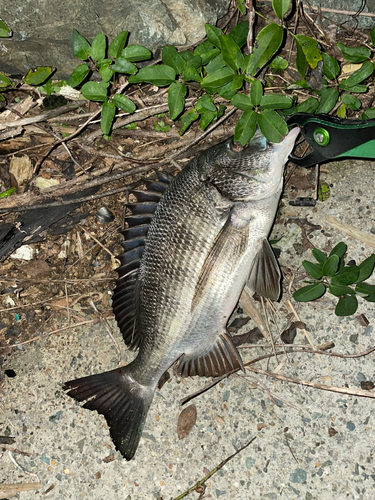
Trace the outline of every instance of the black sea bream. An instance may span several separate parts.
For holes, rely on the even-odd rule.
[[[280,291],[280,271],[267,239],[275,216],[283,184],[284,167],[300,129],[294,128],[280,144],[269,143],[259,131],[245,148],[241,149],[230,139],[199,154],[170,182],[161,174],[158,181],[147,181],[148,191],[135,193],[138,201],[128,206],[131,215],[125,218],[129,228],[124,230],[124,252],[120,257],[121,265],[113,300],[113,310],[126,344],[133,349],[139,348],[138,356],[129,365],[107,372],[67,382],[65,388],[69,395],[80,401],[86,401],[84,408],[96,410],[105,416],[115,445],[127,460],[131,460],[137,449],[148,411],[161,376],[174,362],[179,376],[218,376],[236,368],[243,368],[241,358],[226,328],[228,320],[236,305],[246,281],[252,291],[277,301]]]

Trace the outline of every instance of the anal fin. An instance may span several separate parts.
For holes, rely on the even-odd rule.
[[[176,368],[176,373],[182,377],[197,376],[214,377],[223,375],[237,369],[245,371],[241,357],[233,343],[232,339],[229,333],[225,332],[219,336],[209,352],[205,353],[200,356],[191,357],[184,355],[180,359]]]
[[[267,239],[264,239],[256,256],[250,272],[248,280],[249,288],[254,292],[263,297],[276,301],[280,295],[280,288],[281,272],[277,260]]]

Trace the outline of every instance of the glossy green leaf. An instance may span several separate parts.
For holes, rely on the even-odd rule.
[[[323,74],[327,79],[332,80],[333,80],[339,75],[340,71],[340,66],[337,60],[333,57],[325,53],[322,53],[323,61]]]
[[[259,127],[261,131],[268,141],[275,143],[278,143],[282,137],[288,133],[288,127],[284,119],[275,111],[271,109],[266,109],[259,114],[257,122]]]
[[[175,81],[176,73],[174,69],[170,66],[161,64],[161,65],[150,66],[142,68],[138,71],[138,73],[129,77],[129,83],[141,83],[146,82],[160,87],[168,85]]]
[[[372,254],[371,256],[367,258],[358,266],[359,268],[359,275],[356,282],[360,282],[365,280],[369,278],[373,271],[375,263],[375,254]]]
[[[246,14],[246,7],[245,0],[236,0],[237,2],[237,7],[239,11],[242,15]]]
[[[88,42],[77,30],[73,29],[72,40],[73,50],[73,54],[77,57],[82,60],[87,60],[88,57],[90,52],[90,45]]]
[[[368,48],[363,46],[355,47],[349,47],[339,42],[337,45],[341,51],[344,58],[348,61],[352,63],[359,63],[365,61],[371,57],[371,52]]]
[[[278,70],[283,70],[287,68],[288,66],[288,61],[282,57],[280,56],[276,56],[272,61],[269,66],[271,69]]]
[[[297,47],[297,53],[296,66],[298,71],[302,77],[305,77],[307,68],[309,67],[313,69],[317,67],[318,62],[322,60],[322,55],[318,47],[318,43],[315,39],[308,37],[304,35],[295,35],[295,39]]]
[[[202,61],[202,65],[206,65],[212,60],[220,54],[220,50],[216,48],[204,53],[200,56]]]
[[[138,62],[150,59],[152,55],[151,51],[145,47],[140,45],[129,45],[122,50],[121,55],[123,57],[132,62]]]
[[[212,121],[216,118],[217,114],[217,112],[209,111],[207,109],[203,109],[202,112],[200,112],[201,119],[200,124],[201,130],[203,130],[204,131]]]
[[[115,114],[115,112],[116,108],[114,103],[112,102],[104,102],[102,106],[101,115],[101,129],[104,135],[109,135]]]
[[[284,17],[291,8],[291,0],[272,0],[272,6],[274,11],[276,15],[279,19],[283,19]]]
[[[182,116],[181,120],[181,124],[179,132],[179,135],[182,135],[191,124],[193,122],[199,118],[199,114],[194,110],[196,109],[193,109],[189,111],[189,112]]]
[[[174,121],[183,110],[184,109],[186,90],[187,92],[186,86],[178,82],[174,82],[169,86],[168,93],[168,103],[170,118]]]
[[[320,279],[323,275],[322,270],[322,266],[318,264],[316,264],[306,260],[302,261],[302,263],[305,270],[312,278],[316,279]]]
[[[202,65],[202,60],[200,56],[199,55],[195,55],[191,52],[187,50],[179,53],[182,58],[187,62],[186,66],[191,66],[196,69],[199,70]]]
[[[246,43],[248,34],[249,26],[249,22],[247,21],[243,21],[238,24],[233,28],[229,34],[233,39],[239,47],[243,47]]]
[[[110,65],[111,67],[112,60],[109,64],[108,61],[106,64],[100,65],[99,69],[99,73],[102,78],[103,81],[105,82],[109,82],[113,76],[115,72],[111,69]]]
[[[82,86],[81,91],[82,94],[86,99],[94,101],[107,101],[107,90],[110,83],[104,82],[93,82],[89,81],[91,82],[87,82]]]
[[[346,109],[347,109],[345,104],[343,103],[342,103],[337,110],[336,113],[339,118],[344,119],[346,118]]]
[[[293,103],[293,99],[291,97],[279,94],[267,94],[261,97],[260,106],[263,109],[287,109],[291,107]]]
[[[228,67],[223,68],[218,70],[214,72],[207,75],[201,82],[201,87],[208,87],[217,88],[222,86],[232,80],[235,73],[232,69]]]
[[[221,51],[223,59],[226,65],[231,68],[235,71],[241,67],[243,60],[243,56],[240,48],[239,47],[230,35],[221,35],[220,37]]]
[[[234,75],[233,80],[229,82],[221,87],[217,89],[215,89],[219,95],[225,99],[230,100],[231,100],[233,96],[237,93],[237,90],[234,85],[234,81],[237,75]]]
[[[375,26],[371,29],[370,34],[370,39],[373,46],[375,46]]]
[[[223,59],[221,52],[220,54],[210,61],[205,68],[206,73],[209,74],[213,73],[216,71],[225,67],[225,63]]]
[[[24,79],[24,82],[30,85],[41,85],[45,80],[51,76],[53,71],[51,67],[47,66],[45,67],[38,67],[34,69],[30,69]]]
[[[236,125],[233,140],[240,143],[244,147],[248,143],[253,136],[255,132],[256,128],[258,115],[251,108],[247,108],[243,113]]]
[[[293,293],[294,300],[302,302],[312,301],[317,299],[321,297],[325,292],[326,288],[322,283],[319,282],[312,285],[308,285],[301,288]]]
[[[240,93],[236,93],[231,100],[232,105],[239,109],[244,110],[245,110],[249,108],[253,109],[254,105],[250,96]]]
[[[118,108],[127,113],[132,113],[136,110],[136,105],[127,97],[121,94],[114,94],[113,99],[112,99],[117,108]]]
[[[321,264],[325,264],[326,260],[327,262],[327,257],[325,253],[320,250],[316,248],[314,248],[313,250],[312,248],[312,253],[316,260]]]
[[[210,24],[205,24],[206,35],[208,40],[209,41],[216,47],[220,49],[221,48],[220,43],[220,38],[219,38],[222,34],[221,30]]]
[[[125,46],[129,33],[128,31],[123,31],[118,35],[116,36],[109,46],[108,51],[109,56],[115,59],[119,57]]]
[[[167,46],[162,49],[162,62],[166,65],[171,67],[175,70],[176,74],[181,74],[186,64],[186,62],[174,46]]]
[[[340,259],[343,257],[347,250],[347,245],[343,242],[339,242],[338,244],[334,246],[329,255],[329,257],[333,255],[337,255]]]
[[[183,70],[181,74],[181,79],[186,82],[192,81],[201,82],[202,78],[195,68],[191,66],[186,66]]]
[[[250,99],[254,106],[259,106],[261,102],[263,95],[263,87],[262,83],[258,80],[255,80],[251,86],[250,91]]]
[[[83,63],[76,67],[75,69],[70,76],[68,80],[68,85],[74,88],[81,84],[87,76],[90,70],[87,64]]]
[[[1,94],[0,95],[0,102],[5,102],[6,101],[4,96]]]
[[[254,76],[262,69],[264,65],[268,63],[271,58],[277,51],[281,45],[284,34],[283,28],[277,24],[271,23],[261,30],[256,37],[256,46],[250,58],[246,71],[247,74]]]
[[[129,74],[133,75],[137,73],[138,69],[133,63],[121,56],[120,56],[116,59],[116,63],[111,65],[110,68],[114,71],[119,72],[117,73]]]
[[[208,64],[208,63],[218,55],[220,54],[220,49],[217,48],[207,40],[207,41],[204,42],[198,45],[194,50],[194,55],[196,56],[200,56],[201,58],[201,64],[204,65]]]
[[[362,113],[361,117],[363,121],[364,120],[375,119],[375,108],[369,108],[365,111],[367,112]]]
[[[361,106],[362,105],[361,101],[354,96],[354,95],[349,94],[345,94],[342,96],[342,100],[345,105],[352,110],[358,110]]]
[[[323,265],[322,272],[324,277],[325,276],[330,276],[330,277],[334,276],[338,269],[340,259],[338,255],[330,255],[327,260]]]
[[[348,316],[354,314],[356,311],[358,306],[358,302],[356,296],[354,295],[345,295],[344,297],[340,297],[340,298],[337,305],[335,309],[335,314],[338,316]]]
[[[372,74],[374,70],[374,64],[373,64],[369,61],[365,61],[360,68],[347,78],[346,83],[346,84],[349,88],[362,82]]]
[[[339,87],[342,91],[343,90],[350,92],[357,93],[363,93],[367,92],[368,88],[368,86],[364,84],[352,85],[354,86],[349,87],[346,82],[347,82],[347,78],[340,80]]]
[[[375,285],[371,285],[366,283],[361,282],[356,285],[355,291],[366,300],[369,302],[375,302]]]
[[[0,20],[0,37],[8,37],[12,36],[12,32],[4,22],[5,21]]]
[[[319,106],[319,103],[318,99],[312,97],[307,99],[296,107],[295,112],[314,113]]]
[[[338,296],[349,294],[353,294],[354,292],[355,291],[351,288],[347,286],[341,285],[339,285],[331,283],[329,286],[329,291],[334,295],[340,297]]]
[[[343,285],[347,285],[355,283],[358,279],[359,275],[359,270],[358,266],[346,266],[341,269],[335,275],[332,279],[332,283],[334,284]]]
[[[0,73],[0,88],[4,88],[3,89],[11,85],[11,80],[6,76],[2,73]]]
[[[102,33],[98,33],[92,42],[89,54],[94,61],[100,61],[105,58],[105,56],[107,41],[105,35]]]
[[[235,75],[234,75],[232,83],[234,89],[238,90],[242,88],[244,80],[244,75],[242,74],[237,74]]]
[[[316,111],[317,114],[327,114],[333,109],[337,102],[339,95],[339,93],[336,89],[332,88],[326,88],[321,91],[321,95],[319,105]]]
[[[203,96],[199,98],[195,107],[198,112],[199,112],[204,108],[209,111],[211,111],[216,112],[216,108],[210,96],[208,95],[203,95]]]

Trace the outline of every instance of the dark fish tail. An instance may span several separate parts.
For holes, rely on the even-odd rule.
[[[152,401],[155,388],[142,386],[129,375],[129,367],[123,367],[114,370],[69,381],[64,384],[63,389],[68,391],[68,395],[79,401],[86,401],[83,407],[97,412],[104,415],[109,426],[111,437],[117,448],[126,459],[130,460],[134,455],[138,446],[149,408]]]

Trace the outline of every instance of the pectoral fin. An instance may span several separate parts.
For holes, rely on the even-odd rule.
[[[253,266],[252,266],[248,280],[249,288],[261,296],[276,301],[280,295],[280,286],[281,272],[277,261],[272,249],[267,239],[264,239],[260,248],[254,260]]]

